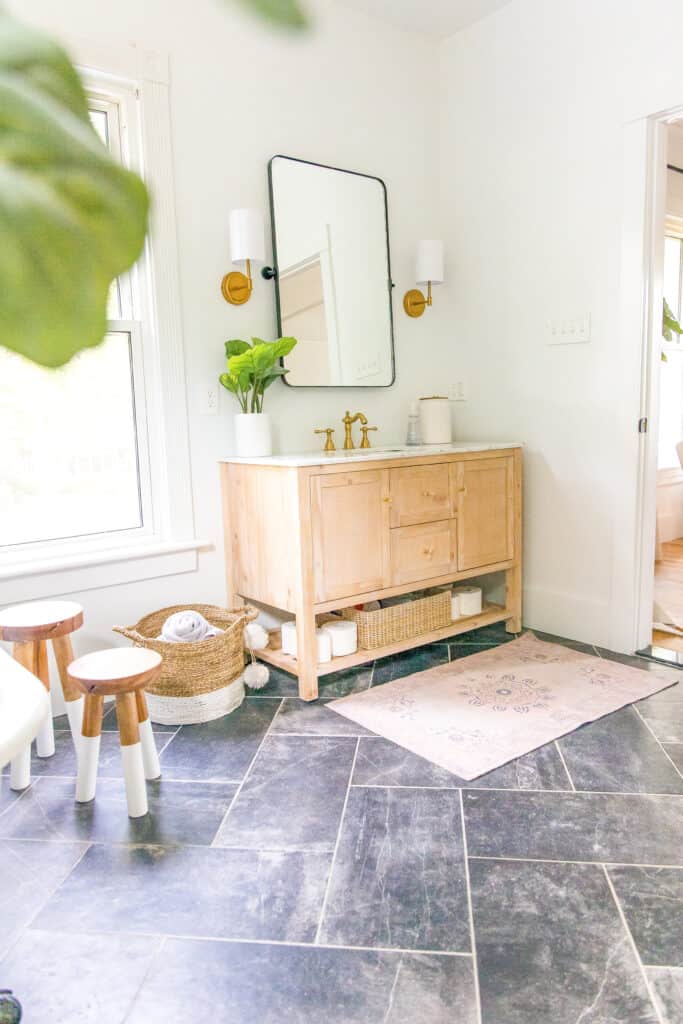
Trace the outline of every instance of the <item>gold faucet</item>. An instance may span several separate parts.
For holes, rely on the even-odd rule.
[[[345,428],[345,435],[343,447],[344,450],[351,450],[355,448],[352,435],[352,424],[359,419],[362,425],[367,425],[368,421],[366,417],[362,412],[358,412],[352,417],[348,409],[342,420]]]

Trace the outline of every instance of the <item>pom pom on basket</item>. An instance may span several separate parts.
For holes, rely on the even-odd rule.
[[[234,609],[227,609],[212,605],[169,606],[144,617],[131,627],[114,627],[115,631],[128,638],[136,645],[157,651],[163,658],[162,673],[146,691],[151,720],[160,724],[195,724],[219,718],[236,709],[244,700],[244,655],[243,636],[246,625],[256,619],[258,611],[250,606]],[[217,635],[195,643],[169,643],[159,638],[162,626],[171,615],[188,611],[199,612],[213,626],[223,631]]]

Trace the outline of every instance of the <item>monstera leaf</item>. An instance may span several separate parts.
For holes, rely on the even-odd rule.
[[[142,180],[112,160],[90,124],[85,95],[76,72],[61,47],[34,30],[21,25],[0,6],[0,344],[46,366],[62,366],[78,350],[99,344],[105,334],[107,296],[112,280],[132,265],[142,250],[147,225],[148,197]]]

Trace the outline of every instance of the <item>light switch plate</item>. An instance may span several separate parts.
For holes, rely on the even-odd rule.
[[[588,343],[591,339],[591,318],[588,314],[578,318],[551,318],[546,321],[546,345],[560,345]]]

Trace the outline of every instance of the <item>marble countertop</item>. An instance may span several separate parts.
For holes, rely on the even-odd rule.
[[[321,451],[257,457],[247,457],[227,456],[219,462],[284,467],[300,467],[393,459],[410,458],[442,454],[454,454],[520,448],[521,444],[514,442],[455,442],[447,445],[425,445],[409,446],[397,444],[361,450],[357,448],[349,451],[339,450],[329,453]]]

